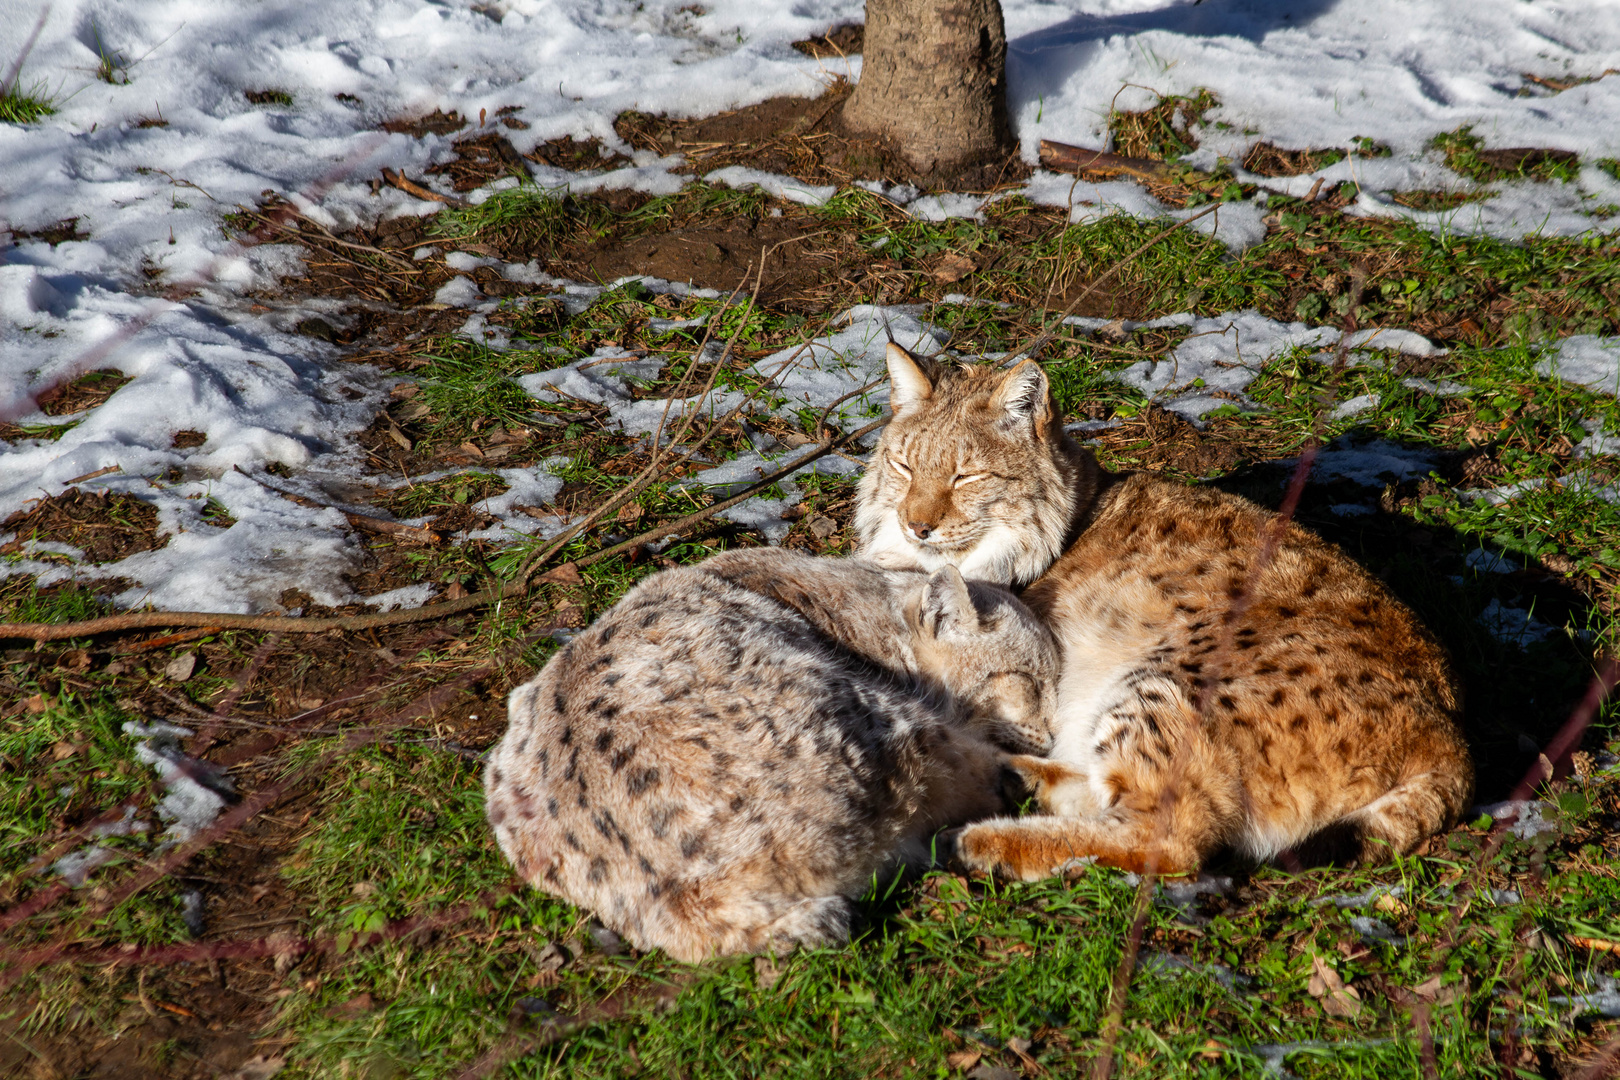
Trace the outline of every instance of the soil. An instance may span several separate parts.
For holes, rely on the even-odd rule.
[[[1342,152],[1330,150],[1285,150],[1268,143],[1260,142],[1253,146],[1243,160],[1242,167],[1249,172],[1266,177],[1282,177],[1311,173],[1344,156]]]
[[[753,106],[699,119],[676,119],[636,112],[623,113],[615,122],[615,131],[634,147],[664,154],[683,153],[688,162],[677,171],[696,175],[736,165],[789,175],[813,184],[847,185],[856,179],[916,183],[928,189],[986,192],[1027,179],[1033,170],[1014,152],[999,160],[945,175],[920,175],[887,140],[851,133],[843,124],[841,109],[853,88],[839,77],[820,98],[774,98]]]
[[[40,500],[30,509],[15,513],[0,523],[0,534],[15,533],[15,538],[0,546],[0,555],[21,553],[24,542],[29,540],[70,544],[83,550],[85,560],[94,564],[116,561],[136,552],[161,548],[167,544],[168,537],[157,535],[158,514],[152,506],[128,495],[84,491],[78,488],[70,488],[58,495]]]

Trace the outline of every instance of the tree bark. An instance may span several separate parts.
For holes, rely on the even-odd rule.
[[[852,132],[887,137],[918,173],[938,176],[1010,153],[1014,145],[1006,114],[1005,76],[1006,38],[999,0],[867,0],[862,75],[843,112],[844,123]]]

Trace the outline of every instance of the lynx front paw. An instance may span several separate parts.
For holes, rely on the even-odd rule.
[[[966,868],[1014,880],[1035,881],[1051,875],[1052,868],[1041,864],[1039,853],[1033,850],[1017,821],[990,821],[969,826],[961,831],[956,841],[956,858]]]

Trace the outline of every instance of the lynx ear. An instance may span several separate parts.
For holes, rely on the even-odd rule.
[[[1048,380],[1043,370],[1033,359],[1025,359],[1005,375],[993,398],[993,404],[1003,422],[1010,426],[1031,421],[1039,431],[1048,420],[1050,396]]]
[[[928,377],[910,353],[896,343],[890,342],[887,347],[886,358],[891,384],[890,405],[896,415],[916,408],[931,398],[933,387]]]
[[[978,628],[979,619],[966,584],[955,565],[947,565],[931,575],[925,588],[920,611],[920,623],[932,636],[937,637],[952,629]]]

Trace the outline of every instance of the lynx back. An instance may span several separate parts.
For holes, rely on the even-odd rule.
[[[1472,766],[1457,724],[1458,698],[1445,653],[1406,607],[1334,546],[1238,497],[1140,476],[1101,477],[1087,452],[1065,439],[1043,372],[1031,362],[1011,370],[929,367],[891,345],[894,416],[861,487],[861,555],[889,565],[958,565],[966,573],[1019,582],[1040,574],[1024,598],[1056,635],[1063,653],[1054,754],[1013,759],[1047,814],[975,824],[962,833],[960,855],[969,865],[1022,878],[1042,877],[1077,859],[1134,868],[1188,871],[1225,846],[1262,859],[1303,844],[1364,861],[1406,851],[1455,820],[1472,794]]]
[[[586,908],[641,948],[661,947],[679,959],[842,941],[847,935],[850,897],[897,861],[927,858],[926,839],[933,831],[998,812],[1004,755],[992,738],[1041,752],[1049,745],[1057,649],[1044,627],[1004,590],[966,584],[952,568],[930,576],[757,548],[660,573],[641,583],[511,695],[508,731],[492,755],[486,775],[487,811],[500,845],[523,879]]]

